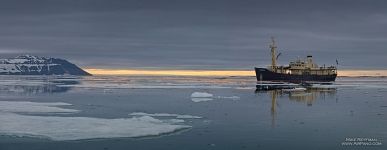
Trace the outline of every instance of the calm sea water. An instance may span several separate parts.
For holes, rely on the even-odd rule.
[[[326,86],[318,86],[303,92],[265,91],[255,91],[255,77],[133,77],[105,76],[83,77],[49,77],[27,76],[0,76],[0,150],[17,150],[22,149],[35,150],[79,150],[91,149],[95,150],[160,149],[198,150],[213,149],[223,150],[228,149],[279,149],[387,149],[387,82],[387,78],[373,78],[369,77],[349,78],[338,78],[334,85]]]

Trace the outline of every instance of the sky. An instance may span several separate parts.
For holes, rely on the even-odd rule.
[[[301,0],[269,0],[265,1],[255,0],[104,0],[0,0],[0,57],[8,58],[23,54],[61,58],[66,59],[84,68],[97,69],[183,69],[193,70],[198,69],[222,70],[233,69],[248,70],[256,66],[263,67],[270,64],[270,56],[269,43],[272,36],[276,38],[278,45],[278,51],[282,53],[279,59],[279,64],[286,65],[289,61],[311,55],[318,64],[332,65],[339,61],[339,69],[387,69],[387,0]]]

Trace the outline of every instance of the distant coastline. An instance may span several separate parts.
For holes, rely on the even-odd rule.
[[[0,59],[0,75],[67,75],[88,76],[92,75],[86,72],[77,66],[64,59],[47,57],[42,57],[25,54],[26,55],[20,55],[13,58],[8,58]]]
[[[125,75],[129,76],[133,75],[137,76],[137,75],[160,76],[255,76],[254,70],[174,70],[152,69],[101,69],[87,68],[86,71],[94,75]],[[372,70],[363,70],[347,69],[349,70],[344,69],[338,71],[338,76],[341,77],[387,77],[387,70],[378,69]]]

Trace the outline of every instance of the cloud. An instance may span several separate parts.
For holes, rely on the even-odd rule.
[[[19,49],[23,51],[8,51],[7,55],[24,53],[65,58],[74,61],[84,67],[101,68],[145,68],[149,67],[197,69],[210,68],[248,68],[269,64],[268,44],[271,36],[277,37],[279,48],[284,55],[281,60],[284,64],[291,59],[311,53],[323,63],[334,62],[333,56],[347,62],[351,62],[353,67],[360,66],[371,68],[385,68],[386,60],[378,56],[386,55],[387,30],[385,30],[387,14],[384,1],[374,1],[370,2],[341,0],[337,1],[247,1],[227,0],[202,1],[178,0],[160,1],[140,0],[120,1],[92,0],[78,1],[74,0],[62,1],[49,1],[43,0],[31,2],[27,1],[17,0],[13,1],[4,1],[0,10],[0,19],[4,22],[0,26],[0,47],[12,49]],[[373,58],[377,63],[360,61],[359,57]]]

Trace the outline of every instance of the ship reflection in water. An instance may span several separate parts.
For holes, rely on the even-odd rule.
[[[60,86],[63,85],[75,85],[80,84],[80,80],[79,77],[69,77],[59,76],[55,77],[55,76],[50,77],[42,76],[1,76],[0,79],[2,81],[0,84],[0,93],[3,94],[29,95],[40,94],[45,94],[60,93],[67,92],[72,88],[69,86]]]
[[[289,92],[284,94],[288,94],[288,96],[290,100],[307,104],[307,106],[312,106],[313,102],[317,99],[320,98],[324,100],[325,100],[326,97],[328,97],[331,99],[335,97],[336,93],[336,89],[334,88],[325,89],[323,88],[312,88],[305,91],[297,92]]]
[[[336,99],[337,102],[336,94],[337,90],[336,88],[309,88],[305,90],[295,91],[287,91],[283,89],[278,89],[267,91],[256,90],[255,93],[258,94],[268,94],[271,99],[271,106],[270,110],[271,118],[271,125],[273,129],[276,125],[275,121],[277,116],[277,107],[281,105],[280,104],[279,98],[287,98],[288,100],[303,104],[306,104],[306,106],[312,106],[315,101],[319,100],[332,99]]]

